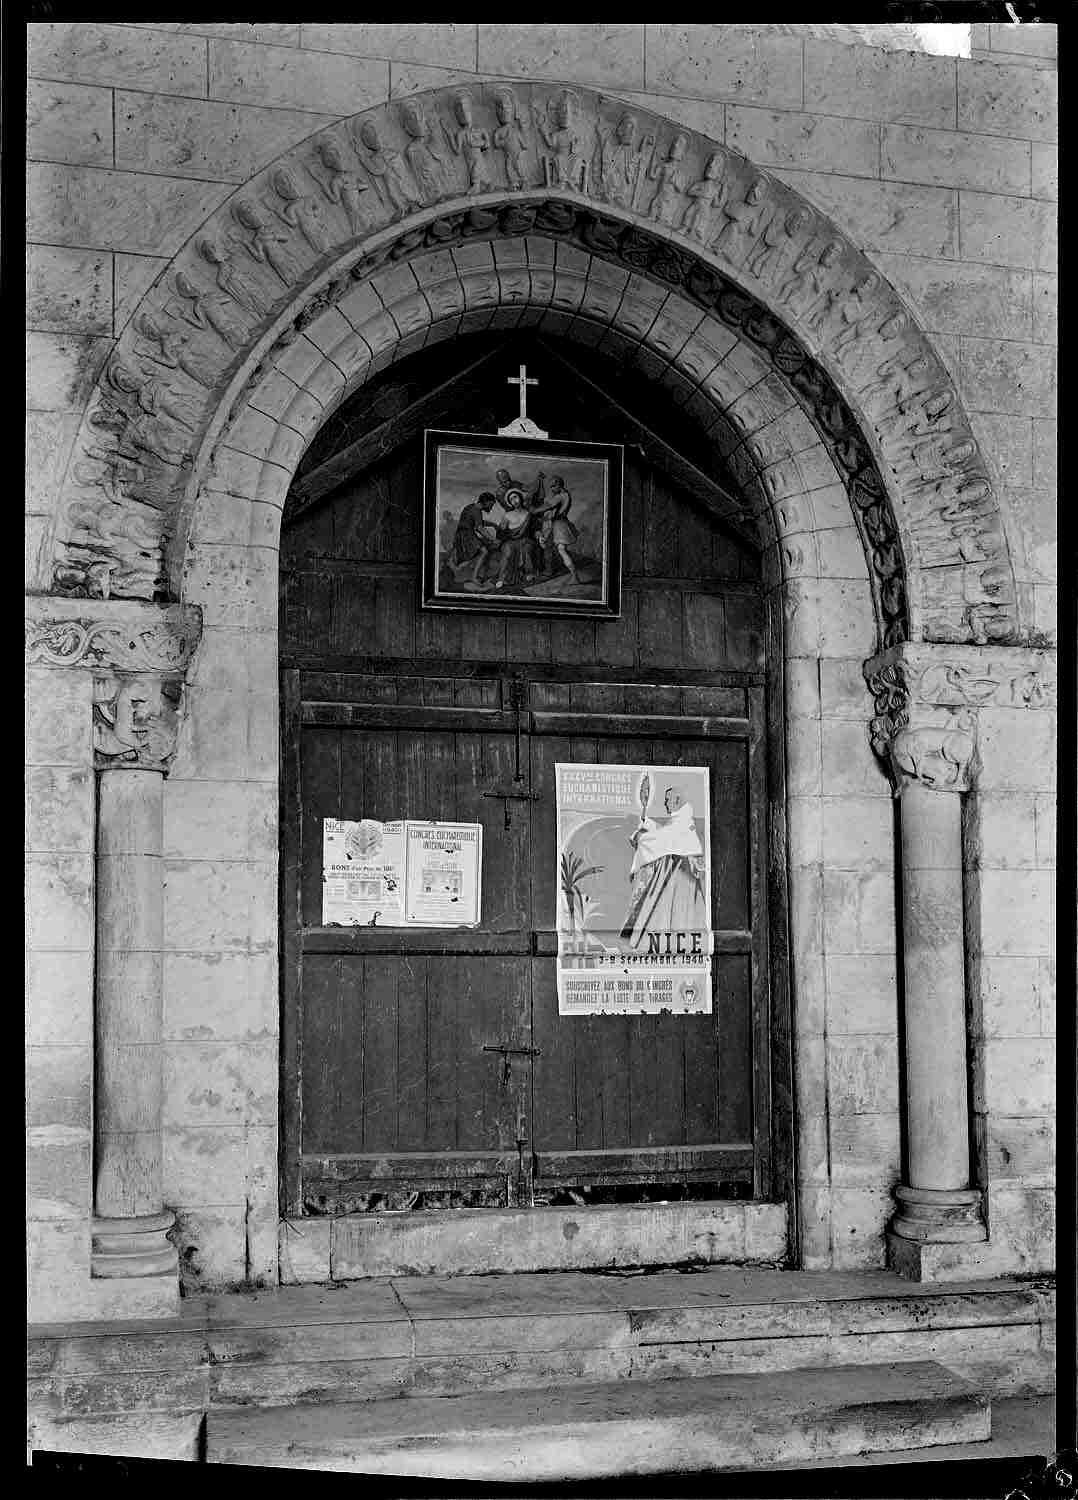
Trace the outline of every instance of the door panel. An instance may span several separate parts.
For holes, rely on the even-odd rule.
[[[558,1016],[554,961],[535,966],[533,984],[533,1027],[540,1054],[534,1064],[533,1109],[537,1180],[602,1181],[733,1174],[752,1142],[753,1063],[748,959],[751,886],[748,852],[749,742],[745,733],[735,739],[533,735],[531,743],[532,786],[540,795],[533,807],[535,858],[531,882],[536,922],[554,924],[555,763],[705,765],[711,773],[712,925],[727,945],[743,947],[745,954],[716,953],[713,966],[713,1013],[705,1016]],[[617,713],[639,702],[649,715],[680,708],[680,700],[660,690],[617,689],[600,700],[590,691],[579,695],[593,712],[599,705]]]
[[[384,676],[353,681],[348,700],[302,705],[297,805],[301,906],[300,1164],[303,1201],[328,1208],[386,1186],[413,1191],[499,1182],[511,1199],[533,1171],[537,1186],[753,1179],[755,1036],[751,994],[754,909],[750,804],[751,739],[743,688],[715,701],[696,689],[689,706],[706,716],[686,719],[685,690],[667,685],[534,683],[519,715],[506,711],[509,684]],[[710,770],[714,1011],[708,1016],[559,1016],[556,987],[556,819],[554,767],[559,762],[704,765]],[[480,821],[484,830],[482,922],[475,932],[321,927],[321,829],[326,816]],[[496,795],[512,791],[534,794],[534,801]],[[565,732],[535,732],[557,721]]]

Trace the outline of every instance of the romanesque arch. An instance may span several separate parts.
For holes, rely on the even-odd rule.
[[[893,288],[820,212],[738,153],[621,101],[562,86],[484,83],[469,90],[439,90],[382,106],[320,131],[251,179],[214,212],[154,283],[121,335],[88,404],[67,471],[40,587],[74,595],[142,599],[183,597],[184,556],[200,494],[207,487],[280,503],[300,452],[331,409],[374,372],[431,338],[449,335],[487,308],[526,305],[571,331],[596,324],[656,361],[655,372],[705,427],[747,495],[763,540],[809,532],[815,523],[786,502],[841,478],[869,561],[881,647],[911,640],[1014,643],[1022,638],[1022,614],[991,481],[948,373]],[[556,246],[552,262],[529,248],[540,242]],[[784,567],[796,569],[795,549],[785,547]]]

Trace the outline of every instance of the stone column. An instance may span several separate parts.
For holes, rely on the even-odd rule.
[[[127,1306],[131,1316],[166,1314],[175,1309],[179,1293],[177,1252],[166,1236],[175,1219],[163,1202],[161,1148],[162,1065],[163,783],[175,751],[185,672],[201,636],[201,612],[194,606],[47,597],[28,601],[26,631],[27,661],[85,671],[93,676],[93,763],[97,774],[94,1053],[94,1152],[93,1214],[90,1229],[90,1294],[99,1281],[97,1305],[108,1306],[113,1316]]]
[[[177,1251],[166,1236],[175,1219],[163,1206],[161,1162],[163,889],[162,885],[163,779],[175,748],[182,677],[114,672],[94,676],[94,755],[98,775],[95,1042],[95,1188],[91,1270],[94,1277],[162,1276],[177,1279]]]
[[[962,838],[962,795],[968,791],[975,758],[975,718],[967,708],[910,705],[907,664],[897,652],[869,677],[878,709],[872,724],[873,746],[889,768],[899,805],[903,971],[902,1022],[905,1050],[906,1156],[903,1180],[894,1190],[898,1206],[888,1235],[889,1261],[894,1268],[921,1279],[922,1246],[979,1242],[987,1238],[980,1190],[971,1185],[967,1042]],[[936,721],[910,723],[911,717]]]

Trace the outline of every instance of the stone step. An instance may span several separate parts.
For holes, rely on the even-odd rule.
[[[716,1267],[687,1274],[669,1271],[628,1277],[580,1273],[404,1278],[336,1287],[296,1287],[185,1300],[180,1319],[97,1329],[91,1324],[38,1332],[30,1344],[31,1374],[41,1397],[67,1416],[205,1406],[374,1401],[620,1380],[652,1380],[930,1359],[941,1362],[994,1395],[1035,1394],[1051,1388],[1051,1294],[1027,1283],[988,1283],[914,1289],[890,1272],[786,1272]]]
[[[992,1427],[988,1398],[934,1361],[908,1363],[844,1366],[771,1374],[737,1374],[654,1382],[625,1380],[575,1385],[569,1388],[476,1395],[237,1411],[211,1409],[207,1418],[207,1462],[462,1480],[561,1480],[713,1470],[927,1448],[934,1445],[988,1441]]]

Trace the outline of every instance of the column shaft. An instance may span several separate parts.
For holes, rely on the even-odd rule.
[[[162,1006],[161,957],[163,930],[162,852],[163,832],[163,776],[159,770],[121,767],[101,771],[98,784],[95,1054],[95,1183],[94,1274],[100,1276],[175,1274],[175,1250],[164,1237],[173,1216],[163,1210],[161,1150],[162,1057]]]
[[[969,1127],[968,1120],[960,796],[909,782],[901,791],[902,898],[905,992],[906,1091],[908,1111],[908,1180],[911,1187],[938,1190],[964,1189],[969,1186]]]

